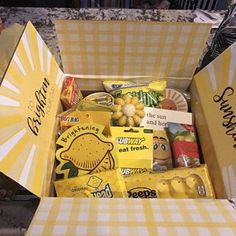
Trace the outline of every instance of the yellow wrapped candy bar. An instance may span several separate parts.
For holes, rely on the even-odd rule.
[[[127,193],[123,177],[122,178],[120,169],[116,169],[111,171],[101,172],[95,174],[87,175],[82,176],[68,179],[56,181],[54,183],[56,191],[58,197],[78,197],[85,198],[83,197],[94,198],[122,198],[127,196]]]
[[[139,175],[135,175],[125,178],[125,182],[128,193],[128,197],[133,198],[213,198],[215,197],[213,189],[208,172],[207,165],[201,165],[200,167],[192,168],[181,168],[168,171],[160,173],[155,173],[147,172]]]

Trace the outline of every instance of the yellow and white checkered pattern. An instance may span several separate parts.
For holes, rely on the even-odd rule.
[[[143,76],[155,78],[172,77],[191,77],[195,70],[209,34],[210,29],[210,25],[206,24],[184,23],[173,22],[169,23],[165,22],[115,21],[91,21],[61,20],[55,22],[57,33],[58,41],[65,73],[84,75],[109,76]],[[81,86],[83,88],[94,90],[100,89],[99,85],[100,81],[98,76],[97,79],[88,80],[83,80]]]
[[[166,199],[95,199],[63,198],[42,198],[38,209],[27,233],[29,235],[114,235],[134,235],[138,236],[149,235],[177,235],[175,236],[196,235],[224,235],[231,236],[236,235],[236,211],[227,200],[198,200],[184,199],[186,200]]]

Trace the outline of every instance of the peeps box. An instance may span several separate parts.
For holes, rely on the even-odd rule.
[[[236,230],[235,223],[236,219],[234,210],[226,199],[236,197],[236,165],[235,150],[236,146],[235,119],[236,102],[235,97],[236,45],[233,45],[214,61],[192,78],[200,57],[211,27],[207,24],[185,23],[135,22],[115,21],[57,21],[56,26],[58,39],[64,71],[61,70],[45,44],[30,22],[26,25],[3,78],[0,89],[0,171],[20,184],[42,199],[28,231],[29,235],[46,235],[71,234],[92,235],[97,234],[108,235],[115,231],[118,235],[150,234],[156,235],[164,233],[171,234],[183,233],[197,235],[208,233],[223,232],[235,234]],[[53,169],[55,157],[57,127],[56,118],[57,113],[61,110],[59,98],[63,80],[66,74],[75,74],[80,77],[80,86],[82,90],[93,91],[103,90],[101,81],[112,78],[127,79],[139,82],[146,82],[160,78],[167,79],[168,86],[185,89],[190,85],[192,97],[192,109],[198,131],[205,162],[207,163],[217,198],[227,198],[223,200],[182,200],[168,199],[164,200],[138,199],[77,199],[55,198],[52,191]]]

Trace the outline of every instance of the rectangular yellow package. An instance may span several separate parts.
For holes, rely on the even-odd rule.
[[[111,112],[103,111],[92,111],[69,110],[65,112],[64,112],[59,115],[59,128],[60,134],[62,133],[69,128],[75,125],[85,123],[97,123],[105,126],[103,133],[106,135],[110,135],[110,128]]]
[[[154,173],[156,172],[147,172],[139,175],[135,175],[125,178],[125,182],[128,193],[128,198],[215,198],[214,191],[210,179],[207,167],[206,165],[201,165],[200,167],[192,168],[178,168],[164,172]]]
[[[116,170],[101,172],[96,173],[62,180],[56,181],[54,183],[56,191],[58,197],[77,197],[100,198],[120,198],[127,197],[127,193],[123,177],[122,177],[120,169],[116,169]]]
[[[111,126],[111,130],[112,138],[116,145],[117,151],[117,156],[119,161],[119,165],[124,175],[128,175],[135,172],[133,169],[139,169],[139,174],[147,170],[152,168],[153,156],[153,129],[147,129],[139,127],[117,127]],[[127,170],[132,169],[132,172]]]

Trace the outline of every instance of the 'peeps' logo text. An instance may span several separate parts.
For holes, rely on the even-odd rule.
[[[104,189],[94,192],[92,192],[93,196],[97,198],[112,198],[113,196],[112,191],[109,185],[110,184],[106,184]]]
[[[145,140],[144,136],[143,138],[133,137],[120,137],[116,138],[116,140],[117,144],[124,145],[140,145],[144,140],[145,142]]]
[[[128,192],[128,197],[131,198],[157,198],[157,195],[155,190],[144,187],[138,187],[136,188],[130,189]]]
[[[45,112],[47,104],[47,96],[48,88],[50,84],[46,77],[43,81],[43,82],[40,88],[39,89],[35,91],[34,96],[35,94],[36,104],[34,102],[30,101],[29,109],[32,110],[33,114],[31,117],[27,117],[27,123],[30,129],[35,136],[38,136],[39,130],[39,128],[42,124],[42,118],[46,117],[45,116]]]

